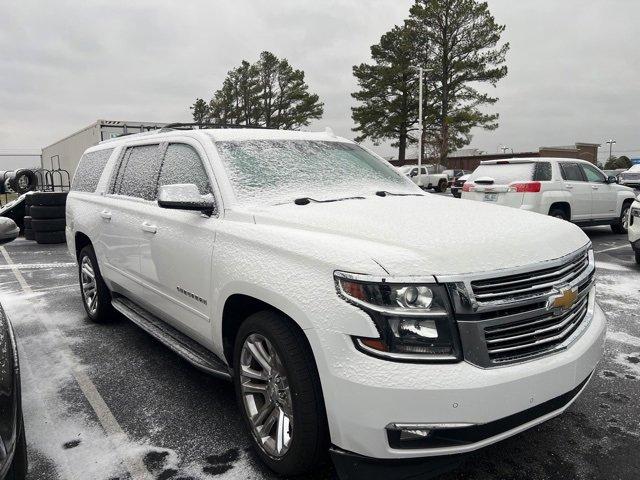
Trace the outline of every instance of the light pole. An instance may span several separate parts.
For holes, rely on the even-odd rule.
[[[609,161],[612,157],[612,150],[613,144],[616,144],[616,140],[612,139],[610,139],[605,143],[609,144],[610,148],[610,154],[608,159]]]
[[[419,67],[419,103],[418,124],[419,128],[418,149],[418,186],[422,189],[422,182],[421,173],[423,150],[422,146],[423,138],[423,75],[424,71],[423,67]]]

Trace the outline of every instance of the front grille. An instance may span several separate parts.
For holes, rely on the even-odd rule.
[[[529,298],[540,296],[550,293],[559,285],[570,284],[583,274],[589,267],[589,254],[585,251],[561,264],[553,267],[519,274],[487,279],[472,281],[471,286],[475,299],[479,305],[490,303],[508,303]]]
[[[495,363],[513,361],[523,358],[541,354],[548,350],[551,350],[565,341],[576,331],[586,316],[588,308],[588,295],[586,295],[567,312],[557,315],[551,313],[517,322],[488,327],[484,329],[485,339],[490,360]]]

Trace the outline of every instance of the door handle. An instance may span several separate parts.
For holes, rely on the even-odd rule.
[[[599,186],[593,185],[592,184],[592,189],[594,190],[598,190],[599,188]]]
[[[100,215],[103,219],[108,221],[111,220],[112,216],[111,212],[106,210],[104,210],[100,212]]]
[[[574,188],[573,185],[569,184],[565,184],[565,187],[568,189],[572,189]]]
[[[145,221],[141,225],[142,230],[145,232],[151,233],[154,234],[157,232],[157,226],[149,223]]]

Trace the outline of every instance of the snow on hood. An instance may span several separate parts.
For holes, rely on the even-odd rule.
[[[335,235],[336,248],[353,251],[360,255],[363,249],[391,275],[437,275],[467,273],[496,270],[526,265],[557,258],[573,252],[589,243],[588,238],[576,225],[543,215],[506,207],[431,195],[398,197],[369,197],[365,199],[303,205],[290,204],[256,208],[252,211],[256,224],[279,226]]]

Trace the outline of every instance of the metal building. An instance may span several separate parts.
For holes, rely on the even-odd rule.
[[[52,170],[61,169],[68,171],[72,178],[80,158],[86,149],[97,144],[101,141],[119,136],[152,130],[167,125],[166,123],[125,121],[97,120],[96,122],[42,149],[41,166],[46,169]]]

